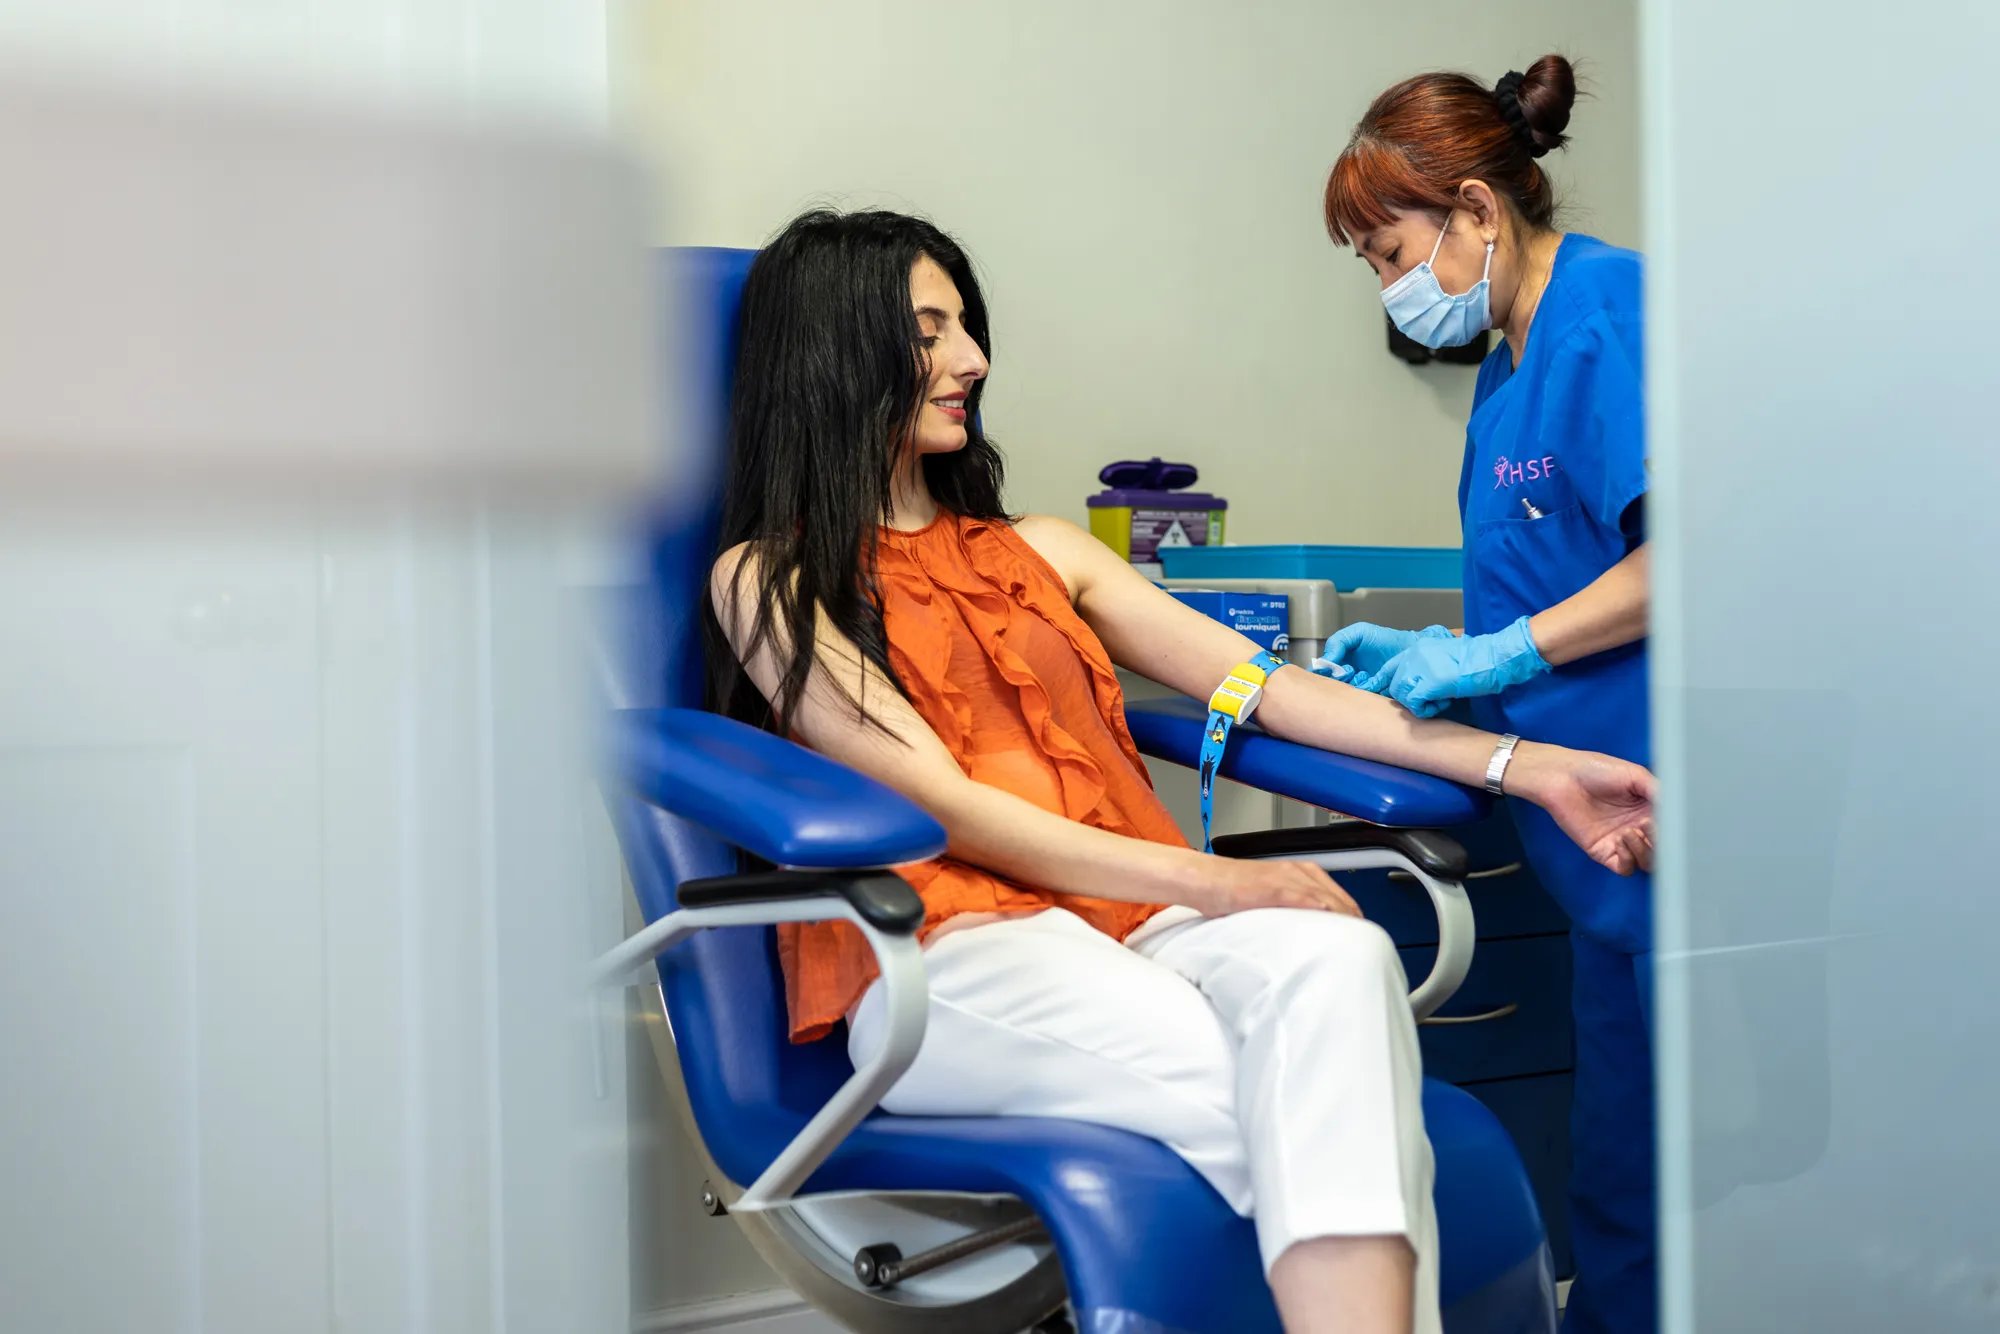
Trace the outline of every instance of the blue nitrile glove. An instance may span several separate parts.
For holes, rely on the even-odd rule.
[[[1393,658],[1426,637],[1453,637],[1443,626],[1432,626],[1420,631],[1394,629],[1366,622],[1358,622],[1343,627],[1326,643],[1324,655],[1313,660],[1311,671],[1334,679],[1354,683],[1360,678],[1377,673]]]
[[[1533,642],[1525,615],[1505,629],[1483,636],[1424,638],[1395,656],[1377,673],[1356,678],[1353,684],[1362,689],[1391,697],[1418,717],[1433,717],[1453,700],[1495,694],[1551,670]]]

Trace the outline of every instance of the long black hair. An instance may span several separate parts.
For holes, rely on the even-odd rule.
[[[762,727],[782,730],[812,675],[818,615],[843,634],[901,691],[903,686],[890,665],[876,570],[877,531],[892,518],[892,488],[925,396],[930,372],[910,298],[911,269],[926,256],[950,275],[964,304],[963,324],[984,355],[991,355],[986,307],[969,259],[958,244],[927,221],[895,213],[815,210],[796,218],[755,258],[744,291],[729,432],[729,460],[718,552],[749,542],[756,561],[738,564],[727,600],[742,607],[741,581],[754,569],[753,616],[743,648],[744,661],[772,645],[785,666],[774,698],[768,704],[746,675],[710,609],[705,621],[710,708]],[[1002,519],[1002,457],[979,427],[983,379],[966,394],[968,443],[960,450],[923,457],[923,477],[941,509],[970,518]],[[858,716],[867,720],[864,700],[851,698]]]

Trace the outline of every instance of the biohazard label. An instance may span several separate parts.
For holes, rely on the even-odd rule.
[[[1207,545],[1211,531],[1210,511],[1137,509],[1133,511],[1130,560],[1136,563],[1154,562],[1158,550],[1163,547],[1184,547]]]

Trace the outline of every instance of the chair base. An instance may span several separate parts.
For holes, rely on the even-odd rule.
[[[907,1281],[887,1291],[868,1289],[856,1276],[846,1236],[879,1235],[885,1227],[964,1234],[993,1226],[996,1219],[1027,1212],[1019,1202],[943,1197],[904,1199],[882,1198],[802,1202],[804,1207],[732,1216],[761,1257],[804,1299],[851,1331],[890,1334],[1020,1334],[1065,1309],[1066,1289],[1058,1258],[1045,1244],[1028,1253],[975,1258]],[[890,1222],[891,1210],[903,1216]]]
[[[1045,1237],[1034,1243],[1014,1243],[916,1277],[889,1291],[870,1290],[855,1273],[854,1257],[865,1246],[890,1243],[908,1254],[1030,1216],[1027,1206],[1015,1199],[980,1196],[934,1195],[804,1198],[791,1207],[744,1213],[730,1210],[744,1188],[728,1179],[708,1153],[694,1119],[657,986],[640,987],[642,1016],[668,1096],[709,1177],[704,1205],[714,1215],[726,1214],[783,1282],[813,1307],[859,1334],[1023,1334],[1066,1311],[1067,1290],[1059,1259]]]

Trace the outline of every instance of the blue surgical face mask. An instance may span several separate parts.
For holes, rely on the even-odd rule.
[[[1382,302],[1398,330],[1430,350],[1466,344],[1491,326],[1489,282],[1494,243],[1487,242],[1485,264],[1481,279],[1464,294],[1445,294],[1431,266],[1449,229],[1449,216],[1429,259],[1419,264],[1382,292]]]

